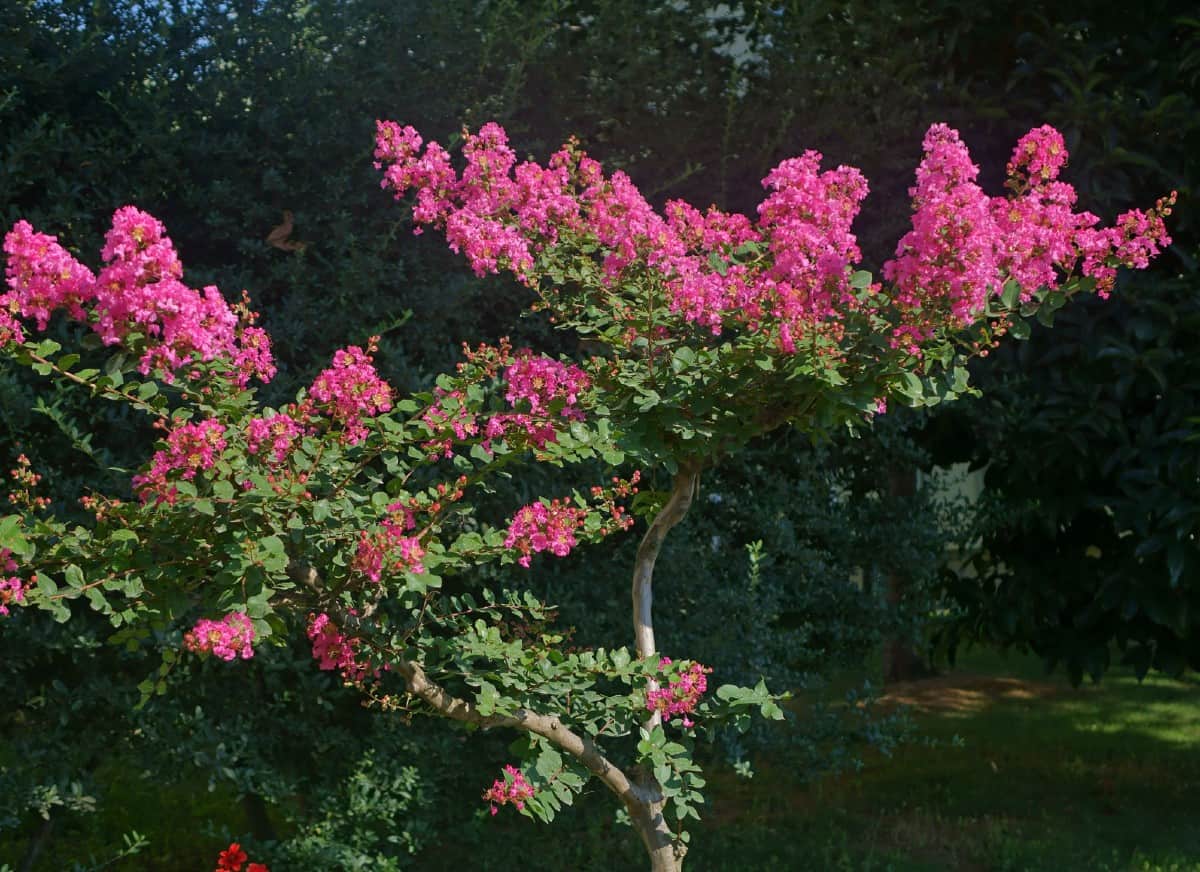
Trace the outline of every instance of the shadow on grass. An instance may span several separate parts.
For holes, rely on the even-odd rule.
[[[1130,676],[1114,674],[1099,685],[1073,688],[1064,680],[1045,676],[1034,662],[981,655],[961,664],[969,670],[898,686],[883,698],[884,705],[908,705],[924,741],[901,749],[891,758],[868,758],[862,771],[805,786],[794,781],[786,757],[766,762],[752,785],[723,784],[713,806],[722,827],[701,835],[692,869],[972,870],[1135,870],[1139,872],[1200,871],[1200,680],[1152,678],[1140,685]]]

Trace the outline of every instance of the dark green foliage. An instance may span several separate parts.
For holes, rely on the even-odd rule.
[[[1074,154],[1069,171],[1084,204],[1105,216],[1177,187],[1185,196],[1171,223],[1175,262],[1107,304],[1064,312],[1055,327],[977,369],[990,400],[961,420],[934,422],[962,455],[987,463],[994,508],[979,571],[1012,570],[999,587],[955,580],[959,638],[1029,644],[1078,675],[1104,671],[1112,639],[1126,644],[1136,666],[1175,670],[1197,658],[1197,490],[1196,313],[1197,31],[1186,4],[1074,4],[1068,13],[1021,2],[984,7],[945,2],[751,3],[723,15],[704,2],[336,2],[52,3],[18,0],[0,6],[0,217],[63,235],[93,267],[110,212],[130,202],[161,216],[179,245],[191,285],[216,282],[231,299],[248,288],[281,356],[280,396],[307,380],[336,347],[382,331],[381,369],[404,391],[452,364],[458,343],[514,334],[520,342],[571,352],[566,338],[536,321],[516,322],[526,292],[501,279],[476,280],[434,237],[412,238],[402,209],[381,192],[369,158],[375,117],[411,122],[451,144],[458,126],[496,118],[542,159],[572,132],[609,165],[623,167],[659,201],[674,196],[751,211],[762,195],[757,181],[776,160],[813,146],[835,161],[861,165],[872,182],[871,223],[859,227],[870,264],[882,262],[907,220],[907,188],[922,129],[936,119],[961,124],[980,165],[1002,166],[1014,136],[1043,120],[1062,126]],[[107,628],[67,632],[32,614],[3,625],[4,694],[24,702],[0,715],[7,736],[0,795],[23,797],[5,807],[0,842],[22,846],[41,823],[30,803],[58,789],[64,851],[88,802],[146,789],[96,764],[100,754],[176,776],[180,791],[212,781],[220,804],[189,797],[194,842],[148,860],[182,869],[211,861],[210,845],[245,828],[238,797],[262,797],[281,842],[270,856],[282,868],[402,868],[411,850],[455,832],[476,852],[496,844],[496,828],[465,813],[506,755],[500,737],[436,740],[421,731],[380,730],[298,649],[273,653],[250,669],[177,682],[134,721],[124,693],[154,667],[104,644]],[[700,507],[667,544],[658,583],[662,649],[714,663],[726,678],[809,682],[832,664],[856,661],[894,624],[877,589],[885,563],[911,576],[917,614],[938,540],[920,510],[879,497],[897,446],[884,435],[820,451],[776,439],[707,479]],[[0,457],[26,450],[62,502],[141,462],[132,422],[24,375],[0,370]],[[594,628],[597,641],[625,640],[627,628],[595,626],[593,615],[628,596],[629,543],[606,560],[538,568],[565,625]],[[607,817],[590,822],[567,859],[574,864],[628,835]],[[823,723],[810,729],[804,767],[827,768],[832,740]],[[292,212],[294,252],[265,239]],[[745,547],[761,539],[763,556],[752,576]],[[424,757],[448,762],[415,775],[408,767]]]
[[[941,638],[950,647],[970,638],[1034,648],[1050,666],[1062,663],[1074,681],[1104,674],[1114,650],[1142,676],[1151,667],[1173,674],[1200,667],[1200,525],[1198,479],[1200,388],[1194,365],[1200,346],[1200,270],[1195,191],[1200,180],[1199,23],[1168,3],[1151,3],[1116,17],[1107,5],[1079,11],[1079,20],[1061,24],[1040,19],[1014,41],[1024,54],[1002,98],[1061,127],[1072,150],[1070,172],[1084,204],[1103,215],[1112,216],[1130,202],[1180,190],[1180,202],[1169,222],[1175,244],[1153,270],[1119,284],[1112,300],[1062,310],[1050,331],[1035,328],[1031,341],[1005,348],[977,372],[986,399],[948,411],[938,428],[956,444],[948,456],[987,466],[986,508],[969,578],[952,578],[948,590],[961,611]]]

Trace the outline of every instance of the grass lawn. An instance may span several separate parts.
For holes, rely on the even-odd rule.
[[[892,757],[870,756],[861,771],[804,783],[800,760],[781,753],[755,763],[756,775],[747,781],[727,769],[710,772],[711,799],[684,867],[690,872],[792,872],[882,872],[1051,870],[1063,872],[1200,872],[1200,678],[1136,680],[1117,670],[1100,685],[1074,689],[1060,676],[1046,677],[1036,661],[976,651],[943,677],[888,689],[886,705],[909,705],[917,728],[915,741],[900,747]],[[580,808],[545,828],[516,815],[487,816],[482,808],[447,827],[440,845],[403,864],[403,869],[454,872],[511,869],[516,862],[529,872],[607,872],[645,868],[640,846],[630,829],[614,825],[612,800],[597,786],[580,799]],[[113,872],[188,872],[211,864],[223,833],[248,829],[234,796],[179,789],[146,793],[145,783],[116,769],[109,786],[113,800],[57,835],[37,872],[67,872],[93,850],[119,842],[115,835],[134,827],[152,840],[144,854],[106,867]],[[0,845],[0,868],[19,857],[24,845]]]
[[[1152,872],[1200,871],[1200,678],[1150,678],[1141,685],[1130,675],[1114,671],[1101,685],[1072,688],[1062,676],[1046,677],[1037,661],[987,652],[966,657],[952,674],[892,689],[887,698],[909,704],[921,735],[938,744],[904,746],[891,758],[869,758],[863,771],[807,785],[796,784],[784,759],[765,764],[751,782],[725,781],[710,810],[721,826],[698,836],[691,870],[803,869],[824,870],[995,870],[1092,870]]]

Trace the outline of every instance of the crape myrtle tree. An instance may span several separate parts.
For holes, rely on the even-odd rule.
[[[673,201],[659,214],[620,171],[609,175],[571,141],[544,165],[519,162],[498,124],[463,134],[460,158],[393,122],[379,122],[375,153],[385,188],[411,201],[417,226],[438,228],[480,275],[508,270],[529,288],[533,307],[587,340],[595,356],[576,363],[538,356],[507,344],[464,346],[463,361],[429,392],[401,398],[374,368],[372,342],[339,350],[308,387],[282,408],[263,407],[252,386],[274,375],[269,341],[245,298],[232,307],[215,287],[191,289],[162,223],[131,206],[117,210],[97,274],[23,221],[5,239],[8,291],[0,297],[0,338],[6,354],[47,377],[146,414],[163,436],[132,484],[134,501],[95,492],[84,497],[86,524],[53,517],[27,464],[14,469],[9,514],[0,519],[2,612],[35,605],[64,621],[85,604],[109,617],[118,637],[159,646],[162,666],[140,685],[145,698],[160,692],[182,657],[248,660],[259,646],[306,634],[318,669],[335,670],[385,716],[439,715],[471,729],[512,729],[514,758],[482,795],[488,804],[548,821],[594,778],[615,794],[658,871],[680,869],[705,785],[692,751],[723,722],[745,727],[753,713],[780,720],[779,697],[766,688],[721,684],[709,693],[710,669],[681,652],[659,651],[652,617],[654,568],[664,539],[696,500],[702,473],[755,437],[789,424],[810,435],[867,423],[892,401],[929,406],[969,391],[965,361],[986,354],[1004,334],[1027,335],[1026,319],[1083,291],[1107,294],[1119,266],[1142,267],[1169,241],[1163,224],[1173,197],[1101,229],[1094,214],[1074,211],[1074,190],[1056,178],[1067,157],[1061,135],[1045,126],[1020,139],[1009,165],[1007,195],[987,196],[959,134],[942,124],[930,128],[912,196],[913,222],[879,280],[856,267],[861,255],[851,225],[867,192],[866,180],[850,166],[823,171],[816,151],[783,162],[767,176],[757,220]],[[554,609],[522,584],[524,568],[633,526],[628,500],[647,521],[631,571],[632,646],[575,649],[554,624]],[[613,468],[609,480],[496,512],[492,484],[541,463],[564,467],[598,460]],[[91,330],[76,351],[36,336],[58,317]],[[499,590],[472,583],[471,570],[488,563],[506,567]],[[638,493],[642,469],[670,475],[669,491]]]

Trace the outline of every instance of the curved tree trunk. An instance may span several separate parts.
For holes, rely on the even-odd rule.
[[[699,487],[700,463],[694,462],[680,466],[667,501],[651,523],[638,548],[632,582],[632,599],[635,646],[639,658],[651,658],[657,654],[652,617],[653,593],[653,572],[667,533],[683,519],[693,503]],[[680,872],[686,847],[676,842],[663,814],[664,804],[659,786],[653,777],[647,773],[643,789],[647,797],[643,814],[633,818],[650,857],[652,872]],[[661,723],[661,714],[655,711],[645,722],[646,729],[652,729]],[[648,689],[657,689],[657,682],[649,681]]]

